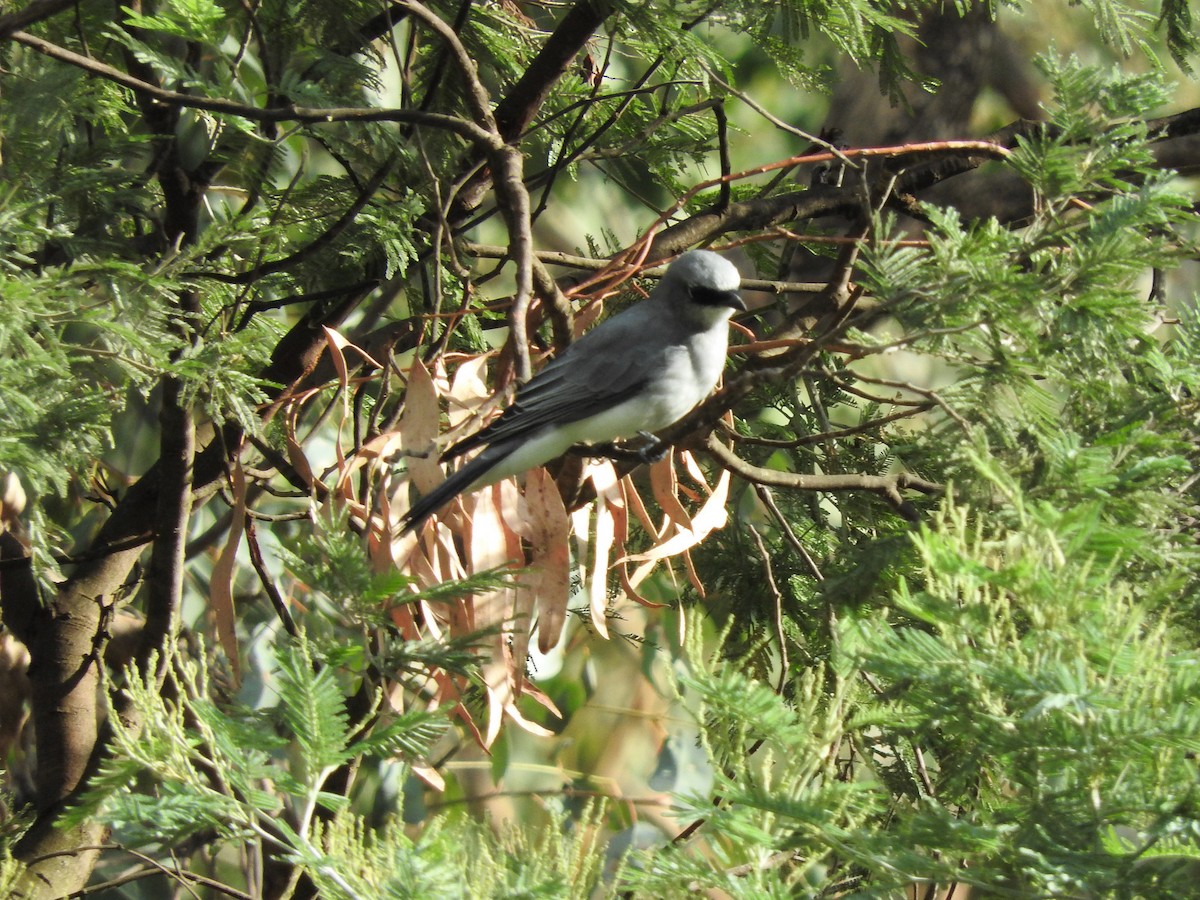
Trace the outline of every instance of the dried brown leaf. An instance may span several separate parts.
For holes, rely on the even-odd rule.
[[[311,485],[316,481],[316,477],[304,451],[297,437],[296,429],[300,406],[296,404],[289,407],[285,422],[285,440],[288,459],[293,469],[299,474],[306,484]]]
[[[27,674],[30,658],[27,648],[12,633],[2,633],[0,637],[0,760],[8,760],[10,751],[20,743],[29,714],[30,684]]]
[[[437,390],[432,376],[422,361],[417,357],[410,368],[404,409],[398,426],[407,460],[408,471],[413,484],[420,492],[425,493],[440,485],[445,477],[438,462],[436,450],[440,417]]]
[[[0,479],[0,528],[14,525],[25,508],[27,501],[27,495],[17,474],[12,472],[6,472]]]
[[[474,416],[492,395],[483,375],[490,358],[490,353],[468,357],[455,371],[453,380],[447,394],[448,423],[452,431]]]
[[[690,516],[678,498],[678,484],[674,463],[675,453],[673,448],[668,455],[651,466],[650,473],[652,490],[655,498],[664,513],[666,520],[656,534],[659,538],[668,533],[670,524],[675,522],[680,528],[688,529],[692,528]]]
[[[545,469],[539,467],[527,475],[525,493],[530,528],[531,568],[526,580],[529,606],[536,609],[538,624],[538,649],[545,654],[558,643],[565,620],[570,591],[570,520],[553,479]]]
[[[445,780],[437,770],[429,766],[413,764],[410,767],[413,774],[417,776],[434,790],[440,792],[444,792],[446,787]]]
[[[606,621],[607,603],[607,582],[610,555],[617,532],[617,515],[619,510],[624,520],[624,509],[617,482],[615,470],[611,462],[607,460],[590,465],[588,473],[594,484],[596,495],[593,565],[589,580],[589,604],[593,625],[604,638],[608,638]]]
[[[698,512],[691,519],[691,528],[683,528],[676,525],[677,531],[672,535],[662,540],[645,552],[626,555],[618,562],[637,562],[659,560],[682,553],[704,540],[712,531],[725,525],[729,516],[725,508],[730,482],[728,471],[722,473],[716,488]]]

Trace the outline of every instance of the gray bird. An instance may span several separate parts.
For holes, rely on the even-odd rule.
[[[680,420],[711,393],[723,369],[728,343],[728,320],[735,309],[747,309],[739,294],[740,276],[734,265],[712,251],[696,250],[685,253],[672,263],[647,300],[624,310],[581,337],[519,389],[514,402],[490,425],[448,448],[440,458],[445,462],[483,445],[484,449],[435,489],[417,501],[405,516],[404,533],[412,530],[460,493],[469,492],[558,458],[573,445],[606,443],[660,430]]]

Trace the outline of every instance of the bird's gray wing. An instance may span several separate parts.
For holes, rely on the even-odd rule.
[[[437,487],[417,500],[403,517],[402,533],[407,533],[416,529],[435,512],[465,490],[477,479],[483,476],[517,448],[515,444],[494,444],[448,476],[446,480]]]
[[[646,314],[651,311],[633,307],[586,335],[549,363],[518,391],[515,401],[489,426],[452,446],[443,455],[442,460],[452,459],[482,444],[523,439],[547,425],[576,422],[611,408],[635,395],[644,388],[658,362],[654,349],[663,345],[664,337],[646,329],[655,325]]]

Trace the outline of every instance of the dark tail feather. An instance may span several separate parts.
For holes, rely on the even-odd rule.
[[[499,444],[488,447],[453,473],[439,486],[417,500],[404,517],[404,524],[400,533],[406,533],[416,530],[428,518],[485,475],[492,468],[513,452],[517,448],[511,444]]]

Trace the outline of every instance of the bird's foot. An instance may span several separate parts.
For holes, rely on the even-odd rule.
[[[665,458],[670,449],[670,445],[660,439],[654,434],[644,431],[639,431],[637,435],[647,443],[635,451],[637,456],[643,464],[649,465],[660,461]]]
[[[593,444],[579,444],[567,449],[567,453],[597,458],[605,458],[617,461],[635,462],[648,465],[662,460],[670,450],[670,446],[649,432],[639,431],[637,436],[644,442],[642,446],[631,446],[632,441],[612,442]]]

